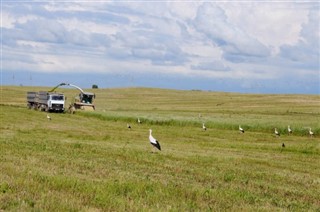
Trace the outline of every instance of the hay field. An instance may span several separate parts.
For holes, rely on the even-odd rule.
[[[1,153],[0,194],[0,210],[27,211],[111,211],[170,211],[217,210],[273,211],[277,210],[316,211],[320,210],[320,97],[313,95],[267,95],[168,90],[148,88],[128,88],[88,90],[96,93],[96,112],[78,112],[74,115],[51,113],[52,121],[46,120],[46,113],[27,109],[25,99],[26,90],[46,90],[50,88],[2,86],[0,111],[1,125],[0,149]],[[159,140],[163,150],[153,153],[148,140],[148,128],[153,128],[153,136]],[[60,88],[56,91],[66,93],[68,103],[79,92],[73,89]],[[275,137],[272,130],[277,126],[282,136]],[[288,124],[294,131],[291,136],[285,132]],[[238,132],[239,124],[247,131],[243,135]],[[315,137],[308,136],[308,127],[313,129]],[[208,127],[207,132],[201,129],[202,122]],[[139,125],[136,121],[138,117],[144,122]],[[127,122],[132,126],[132,130],[126,129]]]

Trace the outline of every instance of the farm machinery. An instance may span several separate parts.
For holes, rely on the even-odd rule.
[[[75,97],[73,101],[70,105],[68,109],[70,113],[74,113],[76,109],[77,110],[82,110],[91,111],[95,110],[95,106],[93,102],[93,101],[95,98],[95,94],[93,93],[83,91],[81,88],[75,85],[68,83],[61,83],[55,87],[48,92],[52,92],[56,89],[61,86],[68,86],[73,87],[79,90],[80,91],[79,95]]]
[[[56,89],[61,86],[67,86],[74,87],[80,91],[79,95],[75,97],[73,101],[70,105],[68,109],[69,113],[73,113],[77,110],[84,110],[91,111],[95,110],[95,106],[93,102],[95,95],[94,93],[86,92],[79,87],[75,85],[67,83],[61,83],[48,91],[31,92],[27,92],[27,106],[30,110],[32,108],[36,110],[51,112],[51,111],[58,112],[64,112],[65,108],[65,102],[66,98],[64,94],[55,92]]]

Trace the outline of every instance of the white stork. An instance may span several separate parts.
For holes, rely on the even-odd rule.
[[[314,134],[311,129],[310,127],[309,129],[309,133],[310,137],[314,136]]]
[[[280,136],[280,134],[277,129],[276,127],[274,130],[274,132],[276,136]]]
[[[130,123],[129,125],[127,122],[127,128],[130,129],[131,129]]]
[[[245,132],[243,128],[239,125],[239,129],[240,133],[244,133]]]
[[[47,113],[46,115],[47,118],[50,122],[51,118]]]
[[[207,129],[204,123],[203,122],[202,128],[205,132]]]
[[[137,120],[138,124],[141,124],[142,123],[140,119],[138,118]]]
[[[290,126],[289,124],[287,130],[288,128],[288,134],[292,134],[293,131],[292,130],[290,127]]]
[[[161,147],[159,142],[152,136],[152,131],[153,130],[149,129],[150,134],[149,137],[150,144],[156,148],[161,151]]]

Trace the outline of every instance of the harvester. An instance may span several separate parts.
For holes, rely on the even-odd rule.
[[[78,96],[76,96],[74,100],[69,107],[69,112],[73,113],[76,110],[82,110],[91,111],[95,110],[95,106],[93,102],[93,101],[95,98],[95,94],[93,93],[83,91],[81,88],[75,85],[68,83],[61,83],[55,87],[51,90],[48,92],[52,92],[57,88],[61,86],[69,86],[77,88],[80,92]]]

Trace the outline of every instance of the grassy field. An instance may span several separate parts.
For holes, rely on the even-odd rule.
[[[0,111],[1,125],[0,149],[1,153],[0,176],[0,210],[11,211],[175,211],[227,211],[320,211],[320,97],[315,95],[269,95],[184,91],[144,88],[100,89],[92,91],[97,95],[95,112],[78,112],[74,115],[51,113],[52,121],[46,120],[46,113],[27,109],[25,99],[27,90],[46,90],[50,88],[2,86]],[[153,128],[153,135],[161,144],[163,150],[153,153],[148,140],[148,128]],[[79,92],[75,90],[58,88],[68,97],[68,103]],[[273,130],[276,126],[281,133],[280,137],[273,136]],[[287,135],[286,130],[288,124],[294,131],[292,135]],[[315,132],[315,137],[308,137],[309,126]],[[238,132],[239,124],[247,131],[243,135]],[[206,124],[208,131],[201,130],[202,123]],[[136,121],[138,117],[144,122],[140,126]],[[131,123],[132,129],[127,129],[126,124]]]

